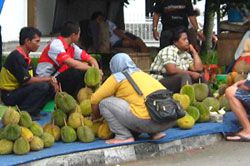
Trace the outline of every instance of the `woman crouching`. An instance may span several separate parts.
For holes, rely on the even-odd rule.
[[[148,74],[144,72],[139,69],[128,55],[124,53],[118,53],[111,59],[110,64],[110,69],[112,74],[91,97],[91,101],[93,109],[92,119],[100,118],[100,113],[107,122],[109,126],[111,131],[115,134],[114,138],[106,141],[106,143],[111,144],[134,142],[135,140],[133,134],[148,133],[151,137],[151,139],[156,140],[165,137],[165,133],[161,132],[175,125],[175,121],[170,121],[162,123],[157,123],[151,120],[150,116],[145,105],[143,97],[137,94],[122,72],[126,70],[131,76],[143,93],[146,96],[155,91],[166,88],[159,82]]]

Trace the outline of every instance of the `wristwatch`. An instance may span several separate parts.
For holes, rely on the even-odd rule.
[[[202,28],[198,28],[197,31],[198,32],[200,32],[204,30]]]
[[[157,28],[156,26],[154,27],[153,27],[152,31],[153,29],[153,31],[158,29]]]

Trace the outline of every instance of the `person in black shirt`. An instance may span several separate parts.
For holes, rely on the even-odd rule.
[[[53,98],[55,90],[58,90],[57,80],[53,77],[38,77],[34,76],[34,71],[31,59],[28,54],[37,50],[39,46],[40,41],[41,33],[38,29],[31,27],[25,27],[21,29],[19,39],[20,46],[19,46],[13,51],[9,54],[1,70],[0,76],[0,80],[1,98],[4,104],[9,106],[13,106],[18,105],[19,109],[24,110],[30,113],[33,117],[37,117],[42,108],[47,102]]]
[[[189,23],[188,18],[194,28],[202,38],[202,31],[199,27],[196,18],[194,10],[192,5],[191,0],[160,0],[162,1],[157,1],[154,6],[153,19],[153,37],[157,40],[161,39],[160,40],[160,47],[161,49],[171,44],[172,32],[172,30],[180,26],[184,26],[184,27],[188,28]],[[160,17],[161,17],[162,29],[161,35],[160,36],[157,30],[158,22]],[[191,43],[192,45],[196,45],[198,43]]]

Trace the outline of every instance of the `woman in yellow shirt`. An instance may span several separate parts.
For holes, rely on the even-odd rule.
[[[91,102],[94,109],[94,112],[92,116],[94,120],[101,114],[105,119],[108,123],[111,130],[115,135],[114,139],[107,140],[106,143],[111,144],[132,142],[135,140],[132,133],[147,133],[151,135],[152,139],[159,139],[165,136],[165,134],[160,132],[172,127],[175,123],[175,121],[171,121],[163,123],[157,123],[151,120],[142,96],[138,95],[126,78],[121,72],[127,70],[128,72],[141,90],[145,96],[157,90],[166,88],[159,82],[148,74],[143,72],[139,69],[128,55],[124,53],[118,53],[111,59],[110,64],[110,69],[112,74],[92,96],[91,98]],[[99,113],[98,106],[100,111]]]

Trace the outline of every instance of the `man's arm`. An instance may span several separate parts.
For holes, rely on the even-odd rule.
[[[90,58],[87,62],[89,64],[93,67],[97,68],[98,70],[99,68],[99,66],[95,58],[91,57]]]
[[[202,76],[201,75],[201,74],[197,72],[193,71],[184,70],[177,68],[175,64],[171,63],[167,64],[166,63],[165,68],[166,70],[169,75],[180,74],[187,74],[191,76],[192,78],[196,79]]]
[[[200,27],[199,27],[196,16],[190,16],[188,17],[190,22],[195,30],[197,31],[197,35],[198,35],[200,39],[204,40],[205,38],[203,34],[203,29]]]
[[[81,71],[85,71],[89,69],[91,66],[88,65],[88,63],[86,63],[76,60],[72,58],[69,58],[65,60],[64,63],[70,67],[81,70]]]
[[[155,40],[159,40],[159,32],[157,30],[159,20],[160,16],[160,13],[158,13],[154,12],[153,15],[153,36]]]
[[[190,70],[195,71],[202,71],[203,69],[203,65],[199,55],[192,45],[190,43],[190,50],[189,48],[191,55],[192,53],[194,64],[193,62],[193,66],[190,67]]]
[[[122,30],[118,28],[114,29],[113,31],[116,35],[122,39],[126,39],[130,40],[131,39],[127,37],[123,30]]]
[[[57,92],[59,90],[59,86],[56,78],[52,76],[53,77],[41,77],[35,76],[37,77],[32,77],[26,82],[23,84],[31,84],[35,83],[46,82],[52,85],[53,86],[55,91]]]

